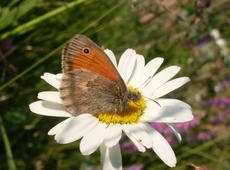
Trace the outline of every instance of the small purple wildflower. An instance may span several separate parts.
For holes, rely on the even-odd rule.
[[[223,98],[221,99],[216,99],[212,101],[207,101],[202,103],[203,106],[206,107],[214,106],[215,108],[215,106],[224,105],[230,105],[230,98]]]
[[[226,89],[230,87],[230,78],[225,78],[227,79],[223,80],[216,85],[215,86],[214,88],[216,92],[218,92],[224,89]]]
[[[214,136],[215,135],[211,132],[207,132],[209,131],[205,132],[200,132],[197,136],[197,140],[200,141],[208,140],[213,138]]]
[[[121,149],[128,150],[135,152],[139,152],[138,151],[136,147],[133,143],[127,141],[127,142],[122,143],[121,147],[123,148]]]
[[[212,139],[216,136],[211,132],[207,131],[202,131],[204,132],[200,132],[198,135],[194,136],[191,136],[187,138],[187,141],[190,142],[203,141]]]
[[[185,133],[186,132],[191,128],[199,124],[200,123],[200,119],[197,115],[195,118],[194,116],[194,119],[190,121],[184,123],[180,123],[176,124],[176,126],[178,129],[180,133]]]
[[[198,40],[196,45],[199,46],[201,46],[208,43],[212,40],[212,37],[210,35],[206,35],[208,36],[205,36],[199,39]]]
[[[227,110],[219,112],[219,114],[213,118],[214,119],[210,122],[215,125],[218,124],[225,122],[225,121],[230,119],[228,119],[230,115],[230,109],[227,109]]]
[[[134,165],[130,167],[126,168],[123,169],[126,170],[142,170],[144,166],[140,164],[141,165]]]

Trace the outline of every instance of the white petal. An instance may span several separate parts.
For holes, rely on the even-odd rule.
[[[181,78],[177,78],[167,82],[163,85],[157,89],[155,90],[151,96],[152,99],[155,99],[167,94],[172,91],[182,86],[186,83],[190,81],[191,80],[187,77],[179,77]]]
[[[95,151],[100,146],[104,139],[105,131],[107,125],[103,123],[98,123],[96,127],[93,129],[87,134],[83,137],[80,143],[80,150],[83,155],[89,155]]]
[[[38,101],[31,103],[29,106],[30,110],[35,113],[41,115],[46,116],[63,117],[69,117],[71,116],[66,110],[64,106],[60,104],[46,101]]]
[[[110,124],[109,127],[106,128],[105,133],[105,137],[104,142],[107,147],[111,147],[117,144],[119,141],[122,135],[122,131],[120,125],[118,124]]]
[[[164,163],[170,167],[175,167],[176,163],[176,158],[175,154],[173,150],[167,141],[159,132],[154,129],[149,126],[151,125],[145,124],[146,125],[146,129],[148,129],[148,132],[152,139],[152,148],[154,151]]]
[[[38,93],[38,99],[45,100],[51,102],[62,104],[63,104],[62,99],[60,97],[60,93],[57,91],[46,91]]]
[[[68,118],[55,126],[51,129],[49,130],[48,135],[54,135],[63,130],[63,129],[66,125],[67,124],[73,119],[75,118],[73,117],[69,117],[71,118]]]
[[[45,74],[40,77],[47,82],[49,84],[57,89],[61,88],[60,87],[60,81],[58,81],[56,75],[55,74],[47,73],[43,73]]]
[[[93,129],[98,123],[98,119],[93,116],[89,114],[83,114],[76,117],[67,123],[65,125],[62,129],[62,130],[57,133],[55,137],[55,140],[59,143],[64,144],[73,142],[79,139]]]
[[[180,100],[176,99],[163,98],[155,100],[158,102],[160,102],[160,105],[165,106],[177,105],[181,105],[183,107],[191,109],[191,106],[188,104]]]
[[[138,54],[136,54],[136,66],[135,66],[133,74],[128,83],[130,85],[135,87],[139,87],[138,86],[143,75],[145,63],[145,60],[143,56]]]
[[[62,73],[58,73],[57,75],[56,73],[56,78],[58,81],[62,81],[61,80],[63,76],[63,74]]]
[[[104,51],[108,56],[114,65],[116,67],[117,67],[117,63],[116,58],[114,54],[111,50],[107,49],[104,50]]]
[[[144,145],[141,144],[140,141],[139,141],[133,136],[132,136],[127,128],[127,125],[122,125],[122,128],[125,133],[134,144],[137,148],[139,150],[137,151],[144,152],[146,151],[146,147],[145,149]]]
[[[121,154],[120,145],[118,144],[114,146],[109,148],[107,147],[106,147],[103,143],[100,147],[101,158],[102,170],[122,170],[122,159]]]
[[[175,66],[171,66],[169,67],[168,67],[156,74],[150,81],[143,89],[142,93],[146,96],[150,96],[153,91],[161,86],[173,77],[179,72],[180,68],[181,67]]]
[[[154,122],[176,123],[177,123],[189,121],[193,119],[192,110],[191,112],[191,107],[187,104],[179,100],[173,99],[157,99],[156,102],[149,100],[148,99],[147,106],[147,107],[144,114],[142,115],[141,120],[141,121]]]
[[[158,57],[151,60],[151,61],[147,63],[148,64],[144,67],[144,71],[142,77],[141,75],[141,80],[137,86],[137,87],[142,86],[148,85],[145,83],[149,82],[150,78],[154,75],[163,62],[165,60],[162,58]]]
[[[179,142],[183,141],[182,140],[182,138],[179,132],[178,131],[177,126],[176,128],[175,124],[171,123],[167,123],[168,127],[171,128],[176,137]]]
[[[127,49],[122,55],[119,62],[118,66],[118,70],[121,76],[125,82],[128,82],[132,75],[136,64],[136,54],[135,50],[131,49]]]
[[[124,125],[127,133],[128,133],[132,136],[143,145],[147,148],[151,148],[151,140],[149,136],[145,130],[143,128],[142,124],[127,124],[129,125]]]

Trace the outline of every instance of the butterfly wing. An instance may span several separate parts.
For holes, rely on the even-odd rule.
[[[117,70],[112,63],[109,58],[100,47],[96,45],[93,41],[86,37],[86,36],[78,34],[71,40],[70,41],[63,50],[62,55],[62,68],[64,73],[67,72],[74,70],[80,69],[84,69],[93,72],[97,73],[107,78],[112,81],[117,82],[121,89],[125,91],[126,89],[125,83],[123,81]]]
[[[122,95],[122,93],[116,83],[94,72],[91,72],[87,70],[74,70],[64,74],[61,83],[60,93],[63,100],[63,104],[64,104],[68,112],[75,116],[84,113],[96,114],[102,112],[117,112],[118,109],[122,109],[123,105],[120,99]]]
[[[122,110],[124,101],[124,96],[127,90],[126,86],[118,72],[108,57],[103,51],[103,50],[87,37],[83,35],[76,35],[66,46],[63,50],[62,59],[63,79],[62,77],[60,92],[64,104],[69,112],[74,115],[85,113],[95,114],[101,112],[108,112]]]

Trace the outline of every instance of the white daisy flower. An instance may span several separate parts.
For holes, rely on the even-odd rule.
[[[75,141],[81,139],[80,146],[80,150],[83,155],[89,155],[94,152],[100,147],[102,166],[104,170],[118,170],[122,169],[122,163],[121,152],[119,144],[123,131],[137,148],[140,152],[144,152],[148,149],[152,149],[159,157],[162,161],[170,167],[175,167],[176,163],[176,158],[174,152],[169,144],[163,136],[148,124],[152,122],[159,122],[166,123],[173,131],[178,139],[181,140],[181,137],[173,123],[179,123],[189,121],[193,119],[192,111],[190,106],[182,101],[176,99],[162,98],[161,97],[178,88],[191,80],[187,77],[181,77],[172,79],[181,69],[177,66],[170,66],[156,73],[163,62],[163,58],[158,57],[152,60],[145,65],[145,61],[143,56],[137,53],[132,49],[127,49],[122,55],[118,64],[112,51],[106,49],[105,52],[118,70],[121,76],[129,89],[140,92],[142,96],[138,102],[130,102],[127,109],[118,114],[101,113],[96,116],[89,114],[82,114],[78,116],[73,116],[67,112],[60,97],[59,88],[62,74],[57,74],[45,73],[41,78],[58,90],[56,91],[45,91],[38,94],[39,101],[30,104],[30,110],[37,114],[46,116],[65,117],[66,119],[51,129],[47,134],[54,135],[55,140],[59,143],[64,144],[70,143]]]

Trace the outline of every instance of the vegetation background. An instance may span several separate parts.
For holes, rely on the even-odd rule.
[[[63,46],[70,38],[79,33],[87,35],[100,45],[114,51],[118,60],[121,53],[128,48],[132,48],[145,56],[146,61],[158,56],[165,57],[164,67],[171,65],[179,65],[182,69],[179,75],[188,76],[193,80],[183,88],[168,96],[182,99],[193,107],[193,112],[199,121],[193,126],[189,127],[183,135],[183,143],[174,142],[173,147],[177,155],[178,163],[175,170],[192,169],[205,169],[230,170],[230,164],[230,68],[230,19],[230,0],[144,0],[109,0],[67,0],[63,1],[55,0],[0,0],[0,7],[0,133],[1,137],[0,144],[0,169],[4,170],[27,169],[43,170],[41,169],[58,169],[62,170],[79,169],[83,170],[92,167],[98,167],[100,163],[98,152],[86,157],[81,155],[78,148],[78,142],[66,145],[57,144],[52,137],[47,135],[48,130],[62,120],[57,118],[43,117],[34,114],[29,111],[28,105],[35,100],[38,92],[53,89],[39,77],[45,72],[57,73],[61,72],[61,50]],[[153,152],[149,151],[145,153],[134,153],[129,150],[123,150],[123,167],[128,167],[139,164],[143,170],[160,169],[169,169],[157,157]],[[215,29],[219,35],[211,34]]]

